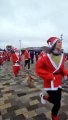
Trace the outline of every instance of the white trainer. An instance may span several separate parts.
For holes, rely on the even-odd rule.
[[[46,103],[46,100],[42,97],[44,96],[43,93],[40,93],[41,103],[44,104]]]

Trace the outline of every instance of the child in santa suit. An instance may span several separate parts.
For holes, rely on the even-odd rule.
[[[17,77],[19,72],[21,68],[19,58],[18,54],[16,54],[13,50],[11,53],[11,60],[13,64],[13,70],[15,77]]]
[[[64,76],[68,76],[68,69],[67,71],[65,67],[64,66],[65,57],[63,52],[62,54],[62,40],[58,39],[60,38],[54,37],[50,37],[52,38],[49,38],[47,42],[50,46],[50,48],[49,53],[48,53],[40,59],[37,61],[36,66],[36,71],[37,75],[43,79],[44,81],[44,89],[47,93],[49,95],[45,96],[42,92],[40,95],[41,99],[41,101],[44,105],[46,101],[47,100],[53,104],[53,107],[51,112],[52,120],[59,120],[58,116],[58,112],[60,108],[61,104],[61,92],[62,84],[62,80]]]

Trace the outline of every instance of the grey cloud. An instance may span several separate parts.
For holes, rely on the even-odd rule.
[[[64,48],[67,49],[66,43],[68,36],[67,30],[68,28],[67,21],[68,23],[68,13],[67,15],[68,7],[68,0],[34,0],[3,0],[1,1],[0,2],[0,40],[4,40],[5,41],[4,44],[9,43],[13,44],[15,40],[16,41],[18,41],[14,43],[19,47],[18,45],[20,38],[23,41],[22,46],[40,46],[45,44],[47,39],[51,36],[56,36],[60,37],[60,34],[63,34],[65,41]],[[0,42],[0,47],[3,47],[2,42]],[[36,42],[37,40],[37,44]]]

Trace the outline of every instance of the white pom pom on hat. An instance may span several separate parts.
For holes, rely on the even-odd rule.
[[[55,43],[59,40],[61,40],[59,38],[55,37],[50,37],[47,41],[47,42],[49,46],[49,47],[53,47]]]

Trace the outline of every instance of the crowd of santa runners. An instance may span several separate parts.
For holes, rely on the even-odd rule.
[[[45,50],[39,50],[33,51],[35,50],[29,50],[28,48],[24,49],[24,52],[21,51],[16,48],[12,47],[12,49],[8,51],[7,49],[1,50],[0,51],[0,66],[4,66],[2,65],[6,63],[6,61],[10,62],[8,61],[12,62],[12,66],[13,72],[16,78],[18,75],[19,71],[20,71],[22,66],[21,65],[21,64],[24,60],[24,65],[23,65],[25,70],[26,66],[28,70],[30,70],[31,64],[35,64],[37,61],[39,59],[46,54]]]

